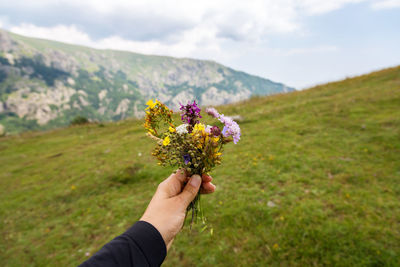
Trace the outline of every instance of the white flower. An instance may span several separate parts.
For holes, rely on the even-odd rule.
[[[176,126],[176,131],[179,135],[180,134],[188,133],[187,128],[188,124],[182,124],[177,127]]]
[[[211,125],[207,125],[205,131],[206,133],[210,134],[211,132],[212,125],[211,127]]]

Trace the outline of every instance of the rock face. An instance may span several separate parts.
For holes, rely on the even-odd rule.
[[[218,105],[225,104],[233,102],[236,102],[244,99],[248,99],[251,95],[251,93],[247,88],[239,90],[236,94],[232,95],[226,91],[220,90],[215,87],[209,87],[211,88],[207,89],[201,97],[201,101],[202,103],[206,103],[209,105]]]
[[[0,30],[0,123],[15,131],[56,127],[68,124],[77,115],[84,116],[91,120],[102,121],[123,119],[130,116],[142,117],[146,99],[157,98],[176,110],[179,104],[195,99],[202,105],[219,105],[247,99],[253,95],[265,95],[293,91],[293,89],[282,84],[234,70],[214,62],[189,59],[181,59],[157,56],[148,56],[126,52],[107,50],[99,50],[65,44],[61,45],[56,42],[24,37]]]
[[[127,112],[128,112],[130,104],[130,100],[128,99],[123,99],[119,104],[115,112],[116,115],[120,115],[122,120],[123,119],[124,119]]]

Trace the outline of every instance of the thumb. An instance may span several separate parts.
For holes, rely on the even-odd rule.
[[[178,195],[181,201],[184,203],[185,207],[186,208],[193,200],[197,194],[199,190],[202,180],[200,176],[198,175],[193,175],[189,181],[184,188],[182,192]]]

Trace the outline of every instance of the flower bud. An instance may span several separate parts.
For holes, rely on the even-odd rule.
[[[210,130],[211,134],[213,134],[215,136],[219,136],[221,135],[221,131],[219,127],[217,126],[213,126]]]

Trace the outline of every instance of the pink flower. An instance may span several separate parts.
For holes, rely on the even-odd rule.
[[[215,118],[218,118],[220,115],[215,108],[209,107],[211,108],[206,108],[205,112],[209,115]]]
[[[239,125],[229,117],[225,116],[226,115],[221,114],[219,118],[220,121],[225,125],[223,129],[222,133],[224,137],[232,136],[233,138],[234,144],[238,144],[236,143],[240,140],[241,132]]]

